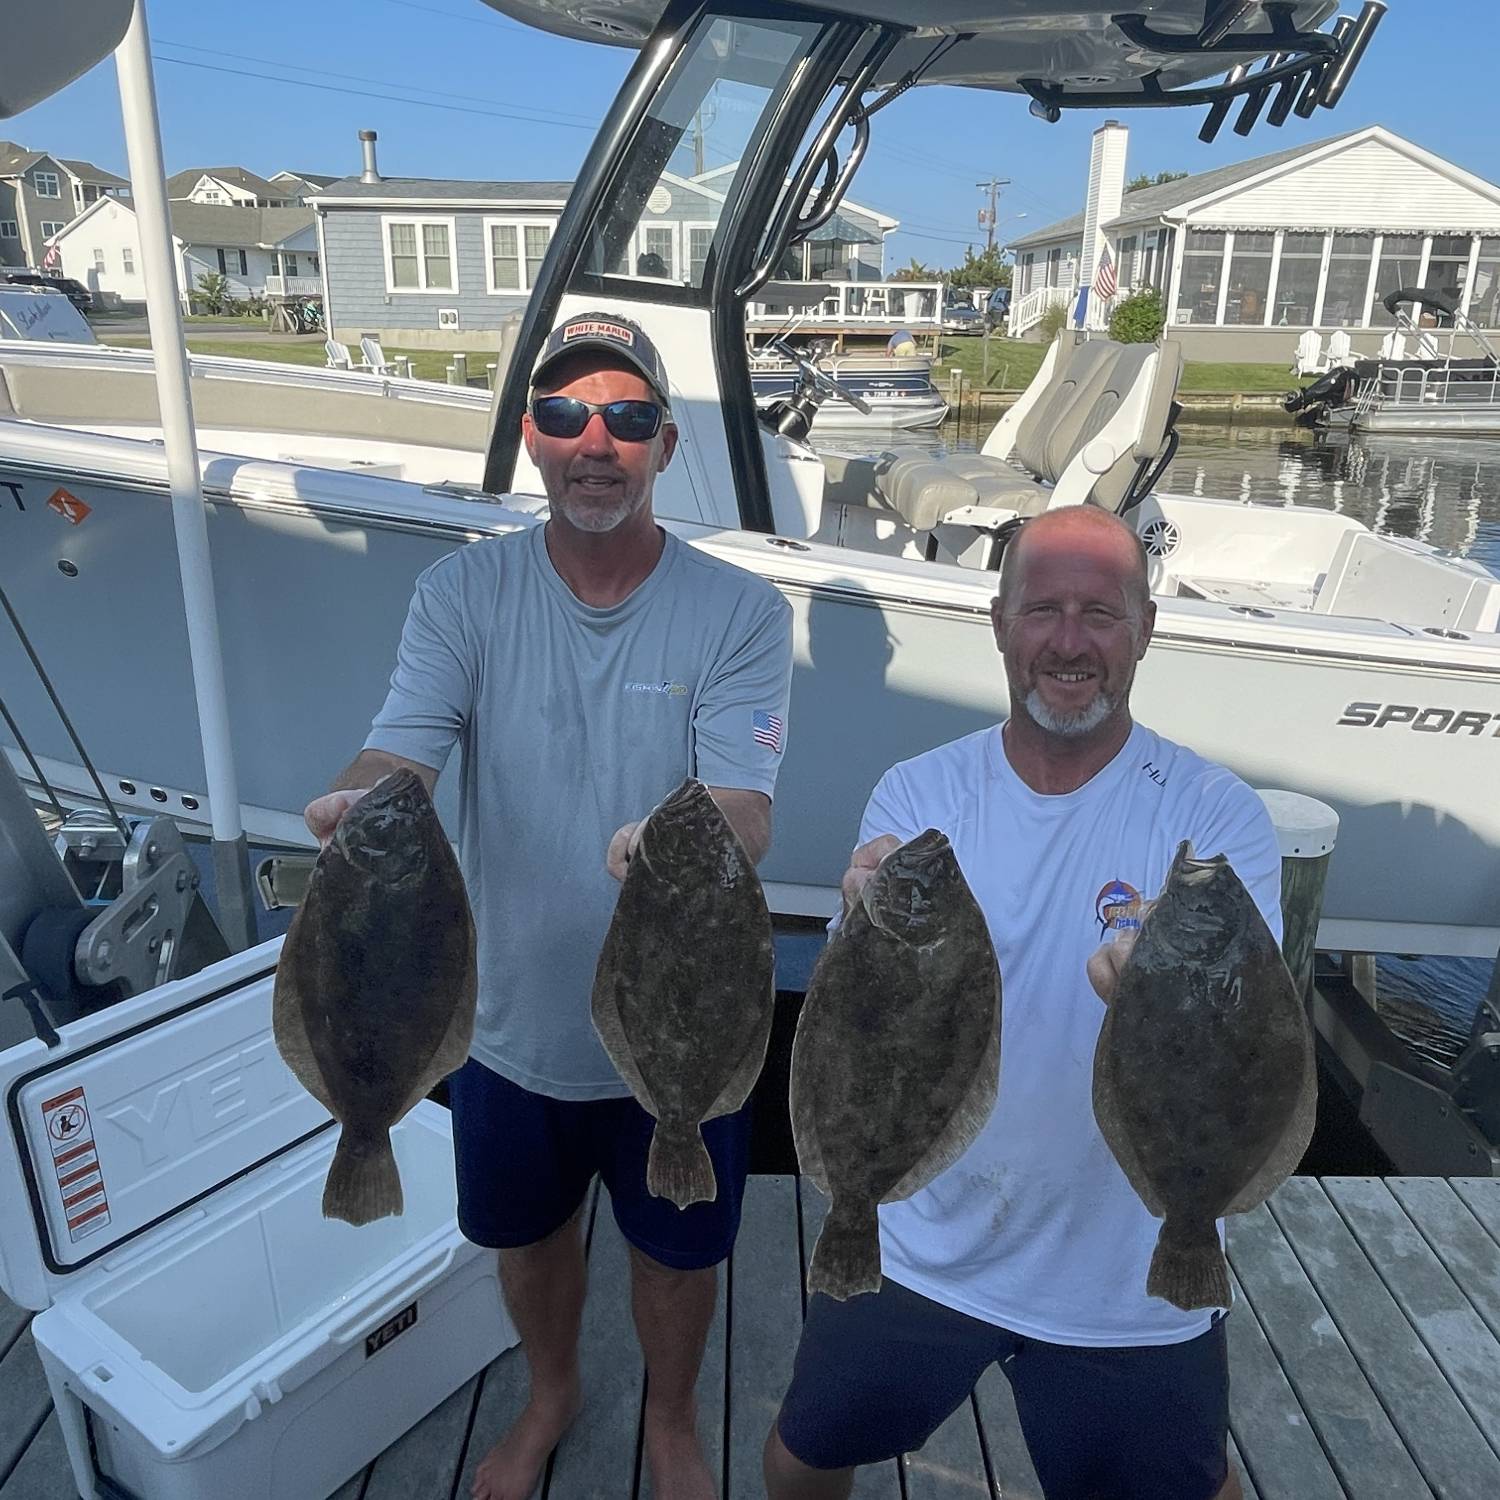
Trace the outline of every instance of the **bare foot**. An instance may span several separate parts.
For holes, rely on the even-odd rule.
[[[655,1415],[648,1409],[645,1422],[645,1447],[651,1482],[652,1500],[717,1500],[717,1485],[704,1456],[698,1437],[693,1414],[669,1417]]]
[[[581,1396],[576,1388],[562,1404],[531,1400],[519,1418],[498,1444],[486,1455],[477,1468],[472,1489],[473,1500],[528,1500],[535,1489],[548,1458],[577,1415],[581,1405]]]

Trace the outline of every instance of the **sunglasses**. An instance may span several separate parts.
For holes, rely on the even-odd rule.
[[[656,436],[662,425],[664,413],[661,404],[645,400],[624,399],[602,404],[594,404],[569,396],[552,395],[534,398],[529,409],[537,431],[550,438],[573,439],[581,435],[594,414],[601,414],[607,431],[615,439],[626,442],[645,442]]]

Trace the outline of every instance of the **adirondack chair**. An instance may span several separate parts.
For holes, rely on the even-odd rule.
[[[1326,358],[1328,368],[1334,368],[1347,363],[1354,357],[1350,337],[1345,329],[1339,328],[1331,334],[1328,342]]]
[[[363,335],[360,340],[360,347],[367,369],[378,375],[395,375],[400,373],[396,362],[388,358],[385,354],[379,337],[374,335]]]
[[[1321,335],[1315,330],[1309,329],[1303,332],[1298,341],[1292,369],[1295,376],[1324,374],[1329,369],[1329,364],[1323,352]]]
[[[347,344],[329,337],[325,342],[326,368],[341,370],[353,370],[359,367],[355,362]]]

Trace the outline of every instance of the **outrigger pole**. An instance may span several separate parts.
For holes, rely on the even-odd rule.
[[[211,819],[219,924],[231,949],[242,950],[257,941],[251,880],[233,756],[211,559],[191,398],[188,360],[178,301],[178,289],[144,0],[135,0],[133,16],[116,53],[129,171],[140,238],[151,341]]]

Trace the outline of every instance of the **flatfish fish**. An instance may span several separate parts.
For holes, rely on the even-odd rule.
[[[656,1120],[648,1159],[647,1188],[681,1208],[717,1197],[717,1181],[700,1129],[702,1121],[739,1110],[749,1095],[764,1063],[774,1007],[774,957],[769,912],[754,866],[706,786],[689,777],[648,816],[626,873],[598,963],[592,997],[593,1023],[609,1056],[637,1100]]]
[[[881,1274],[877,1205],[909,1197],[959,1158],[981,1129],[994,1107],[998,1080],[1001,1007],[1000,975],[987,926],[945,835],[930,829],[887,855],[831,937],[813,972],[795,1036],[790,1083],[792,1125],[800,1168],[832,1202],[809,1267],[808,1288],[840,1299],[880,1288]]]
[[[403,1211],[403,1193],[388,1132],[415,1103],[466,1060],[474,1023],[477,982],[474,926],[462,876],[427,792],[417,775],[403,768],[384,778],[346,812],[317,863],[284,942],[274,983],[273,1026],[278,1051],[301,1082],[340,1122],[342,1129],[321,1202],[324,1215],[358,1225]]]
[[[1215,1221],[1257,1207],[1294,1170],[1311,1137],[1316,1117],[1316,1077],[1312,1033],[1305,1007],[1276,942],[1249,893],[1223,855],[1200,861],[1187,842],[1181,843],[1160,898],[1148,913],[1122,969],[1096,1045],[1092,1102],[1100,1131],[1145,1207],[1163,1222],[1148,1274],[1147,1292],[1185,1309],[1229,1305],[1231,1288]]]

